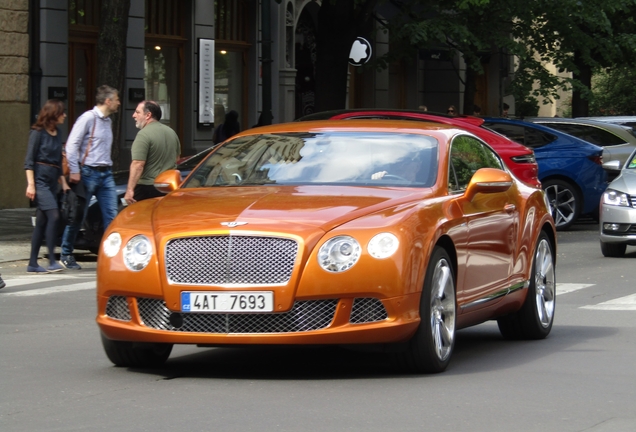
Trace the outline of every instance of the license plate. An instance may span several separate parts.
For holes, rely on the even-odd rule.
[[[274,303],[273,292],[261,291],[222,292],[215,291],[211,292],[181,292],[181,308],[182,312],[268,312],[272,312]]]

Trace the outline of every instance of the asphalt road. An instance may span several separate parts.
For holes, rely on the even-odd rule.
[[[618,260],[601,257],[596,224],[579,224],[571,231],[559,234],[557,276],[559,293],[554,327],[550,336],[544,341],[512,342],[502,339],[494,322],[459,331],[452,363],[444,374],[411,376],[394,373],[388,356],[326,347],[203,348],[178,346],[165,366],[154,371],[113,367],[104,355],[95,323],[94,269],[43,276],[26,276],[17,267],[2,271],[8,285],[0,294],[0,431],[110,430],[161,431],[187,430],[242,431],[578,431],[636,431],[636,367],[636,286],[633,275],[636,248],[628,248],[627,256]]]

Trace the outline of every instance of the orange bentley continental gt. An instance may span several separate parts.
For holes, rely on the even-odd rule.
[[[248,130],[221,144],[182,181],[178,171],[163,172],[154,185],[169,195],[127,206],[107,229],[99,253],[97,276],[98,322],[106,355],[116,366],[159,366],[169,358],[173,344],[212,346],[267,344],[322,344],[375,346],[394,355],[400,368],[414,372],[441,372],[449,365],[458,329],[496,319],[503,337],[514,339],[540,339],[548,336],[554,320],[556,239],[555,228],[542,191],[516,180],[491,148],[472,133],[444,124],[390,120],[338,120],[282,124]]]

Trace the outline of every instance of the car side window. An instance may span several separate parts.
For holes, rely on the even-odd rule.
[[[500,159],[494,151],[480,141],[472,137],[466,135],[462,135],[454,138],[451,144],[449,171],[449,185],[448,187],[450,192],[459,192],[466,189],[474,173],[481,168],[490,168],[503,169],[503,165]]]
[[[584,140],[593,144],[601,146],[611,146],[625,144],[625,140],[624,140],[610,132],[595,126],[587,125],[563,123],[549,123],[540,123],[547,126]]]
[[[486,122],[483,126],[500,134],[505,136],[513,141],[531,148],[537,148],[548,144],[556,140],[556,137],[543,131],[538,130],[530,127],[526,127],[518,125]]]

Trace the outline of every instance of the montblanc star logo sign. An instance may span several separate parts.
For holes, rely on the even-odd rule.
[[[349,63],[355,66],[360,66],[368,62],[372,54],[372,50],[370,42],[365,39],[359,36],[353,43],[352,47],[350,52]]]

